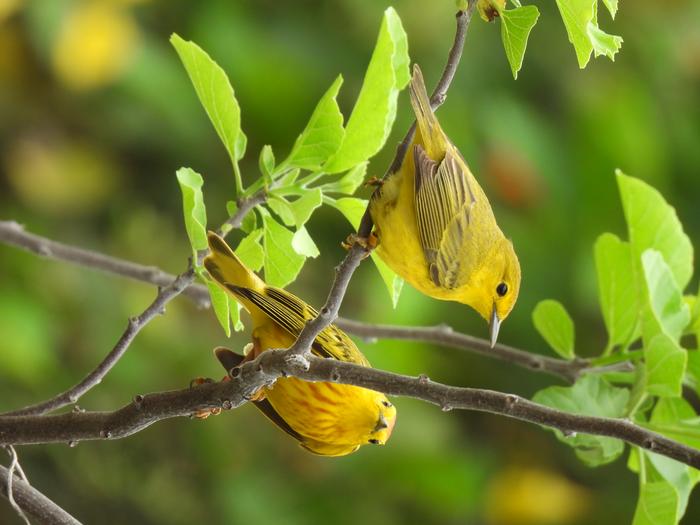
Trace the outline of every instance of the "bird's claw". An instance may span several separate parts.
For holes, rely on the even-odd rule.
[[[375,176],[371,176],[366,182],[365,180],[364,186],[367,187],[374,187],[381,188],[383,185],[385,181]]]
[[[362,237],[354,233],[349,235],[340,245],[346,250],[351,250],[353,246],[358,245],[364,249],[366,253],[363,257],[367,257],[378,245],[378,238],[374,232],[372,232],[366,237]]]

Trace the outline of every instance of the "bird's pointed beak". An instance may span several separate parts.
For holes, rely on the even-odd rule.
[[[377,432],[386,428],[389,426],[387,421],[384,415],[380,413],[376,426],[372,431]]]
[[[501,321],[498,316],[496,309],[494,304],[490,321],[490,344],[492,349],[496,344],[500,327]]]

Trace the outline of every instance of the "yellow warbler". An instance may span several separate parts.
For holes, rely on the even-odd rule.
[[[495,345],[500,324],[511,311],[517,298],[521,279],[520,266],[512,244],[499,229],[486,195],[470,171],[462,156],[443,131],[431,108],[420,68],[415,65],[410,88],[410,99],[418,124],[414,139],[400,168],[387,176],[370,200],[370,209],[378,242],[377,253],[392,269],[421,292],[438,299],[455,301],[469,305],[490,323],[491,346]]]
[[[384,444],[392,432],[396,417],[396,409],[383,394],[359,387],[321,382],[309,382],[291,377],[278,379],[271,387],[262,389],[255,397],[256,406],[281,428],[297,439],[304,448],[319,455],[338,456],[350,454],[366,443]],[[211,252],[204,260],[204,265],[210,276],[229,293],[251,314],[253,326],[252,337],[252,349],[245,359],[253,359],[263,351],[274,348],[286,348],[292,345],[307,322],[317,316],[317,312],[303,301],[287,291],[269,286],[253,272],[246,268],[222,238],[210,231],[208,239]],[[330,325],[319,334],[312,345],[312,354],[325,358],[332,358],[365,366],[371,365],[348,336],[334,325]],[[226,365],[227,354],[217,350],[217,356]]]

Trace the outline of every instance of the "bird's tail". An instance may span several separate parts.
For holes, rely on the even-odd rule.
[[[210,254],[206,256],[203,262],[204,266],[210,275],[218,284],[226,289],[226,283],[238,287],[251,289],[259,291],[265,287],[265,283],[252,271],[246,267],[224,240],[224,239],[215,233],[210,231],[208,234],[208,242],[210,250]]]
[[[410,99],[416,117],[421,138],[429,157],[433,158],[437,158],[444,155],[445,145],[444,134],[436,117],[432,109],[420,67],[414,63],[412,79],[410,85]]]

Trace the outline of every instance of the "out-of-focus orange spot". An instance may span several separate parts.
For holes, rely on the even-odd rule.
[[[492,480],[487,490],[485,509],[485,517],[489,525],[562,525],[573,522],[583,516],[592,503],[591,495],[587,490],[555,472],[540,469],[521,467],[513,467],[499,473]]]
[[[121,75],[133,56],[139,39],[139,30],[130,13],[116,2],[94,0],[87,2],[79,2],[73,10],[67,14],[60,27],[52,52],[52,65],[59,80],[69,88],[77,90],[90,90],[111,83]]]
[[[516,208],[531,208],[537,206],[544,193],[543,183],[531,162],[523,155],[511,146],[504,144],[497,144],[486,153],[484,161],[484,176],[488,181],[495,195],[501,200],[510,206]]]
[[[33,138],[25,138],[17,141],[9,147],[5,159],[5,167],[10,185],[24,205],[36,211],[58,215],[75,215],[91,212],[101,207],[112,192],[118,177],[116,167],[100,152],[85,144],[77,143],[70,143],[60,140],[45,140]]]

